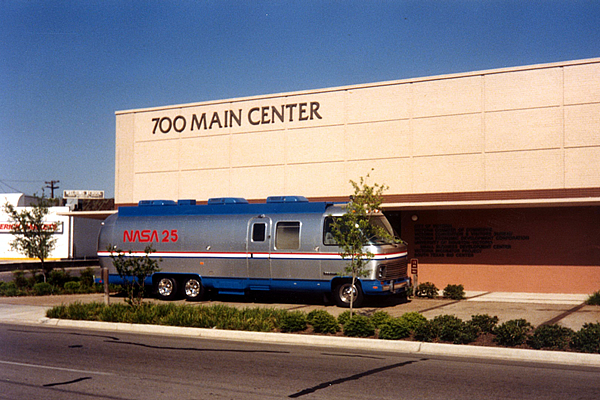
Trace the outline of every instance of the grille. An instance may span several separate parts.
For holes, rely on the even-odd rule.
[[[408,262],[406,258],[401,260],[392,262],[388,264],[385,264],[386,268],[386,275],[385,279],[389,280],[394,279],[402,278],[407,276],[407,268]]]

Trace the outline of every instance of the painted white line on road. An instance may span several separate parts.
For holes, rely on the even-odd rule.
[[[96,371],[90,371],[73,369],[57,367],[48,366],[32,364],[15,362],[5,361],[0,360],[0,364],[10,365],[17,366],[32,368],[37,368],[54,370],[70,372],[89,374],[103,375],[108,376],[112,376],[116,374]]]

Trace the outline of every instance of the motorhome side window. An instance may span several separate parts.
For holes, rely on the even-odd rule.
[[[323,241],[324,245],[337,245],[337,241],[336,241],[332,232],[333,221],[333,217],[326,217],[324,221],[323,237]]]
[[[276,226],[276,232],[275,247],[278,249],[285,249],[292,250],[299,249],[300,245],[300,222],[278,222]]]
[[[252,232],[252,241],[255,242],[264,242],[266,238],[266,223],[256,223],[253,225]]]

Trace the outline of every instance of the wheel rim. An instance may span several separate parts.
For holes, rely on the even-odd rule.
[[[198,297],[201,291],[201,284],[198,280],[194,279],[191,279],[186,282],[185,287],[185,295],[189,298],[194,298]]]
[[[158,292],[160,296],[166,297],[171,296],[173,292],[174,285],[172,280],[168,278],[164,278],[159,281],[158,286]]]
[[[354,296],[354,300],[356,300],[357,296],[357,292],[356,287],[349,283],[348,283],[341,285],[339,288],[339,297],[341,301],[345,303],[350,304],[352,298],[352,294]]]

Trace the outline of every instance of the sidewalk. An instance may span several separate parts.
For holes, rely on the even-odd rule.
[[[566,352],[530,350],[463,345],[360,339],[327,336],[229,331],[210,329],[188,328],[79,321],[55,320],[46,318],[45,313],[48,308],[58,305],[79,302],[103,302],[103,294],[0,298],[0,323],[27,324],[41,324],[69,328],[78,328],[166,335],[175,335],[227,340],[236,340],[348,348],[358,348],[376,351],[394,351],[421,354],[486,358],[519,361],[530,361],[600,367],[600,354],[586,354]],[[499,317],[501,323],[511,319],[524,318],[534,326],[555,323],[578,331],[585,323],[600,323],[600,307],[583,305],[588,295],[572,295],[512,293],[467,292],[467,300],[457,301],[442,299],[413,299],[407,303],[378,307],[363,307],[357,312],[370,314],[378,310],[383,310],[394,316],[399,316],[407,312],[416,311],[422,313],[428,319],[445,314],[454,315],[467,321],[475,314],[486,314]],[[209,301],[201,304],[226,304],[236,307],[268,307],[309,312],[315,309],[325,309],[335,317],[346,310],[337,307],[320,304],[298,304]],[[112,304],[124,299],[111,297]]]

